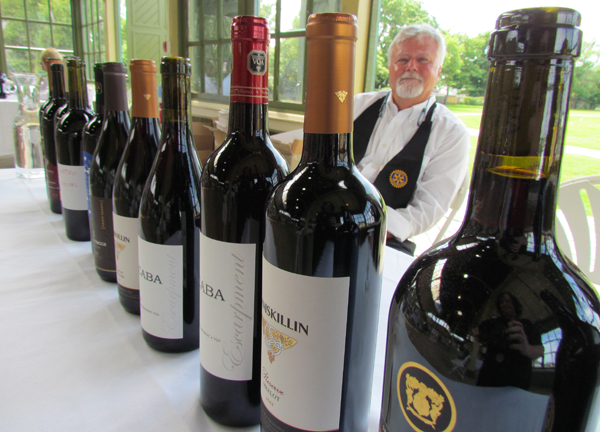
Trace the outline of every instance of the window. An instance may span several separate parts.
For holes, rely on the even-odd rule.
[[[2,24],[0,32],[4,45],[4,50],[0,54],[0,67],[9,72],[26,72],[43,73],[40,62],[41,52],[48,47],[55,47],[62,55],[72,55],[73,47],[70,0],[2,0],[2,6],[0,12],[0,19]]]
[[[269,47],[269,92],[270,106],[282,110],[302,111],[304,106],[305,80],[305,26],[310,13],[331,12],[340,11],[341,0],[236,0],[188,0],[188,30],[187,41],[188,55],[192,62],[192,89],[194,97],[202,100],[228,102],[229,88],[229,79],[232,63],[230,32],[233,17],[242,14],[255,14],[267,19],[271,33],[271,39]]]
[[[76,51],[85,63],[87,80],[94,81],[93,67],[95,63],[106,61],[105,24],[105,19],[106,13],[104,0],[81,0],[74,2],[76,21],[78,23],[76,27],[76,33],[77,37],[76,41],[77,47]]]

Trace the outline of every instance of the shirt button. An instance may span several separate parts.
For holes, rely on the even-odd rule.
[[[382,147],[385,148],[387,147],[387,144],[384,143],[383,145],[382,143]]]

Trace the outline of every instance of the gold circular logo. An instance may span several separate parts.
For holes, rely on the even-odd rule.
[[[457,415],[454,401],[450,393],[440,379],[425,367],[415,362],[406,362],[400,369],[398,373],[397,386],[398,396],[401,408],[406,419],[416,432],[429,432],[433,430],[441,432],[450,432],[455,428]]]
[[[390,175],[390,176],[389,180],[391,185],[396,188],[401,188],[405,186],[407,184],[408,180],[407,174],[404,171],[400,170],[394,170]]]

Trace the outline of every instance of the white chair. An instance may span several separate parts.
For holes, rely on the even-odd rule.
[[[600,183],[600,175],[590,175],[562,182],[559,187],[558,207],[555,230],[557,241],[563,253],[569,257],[594,284],[600,284],[600,266],[598,261],[600,254],[600,244],[598,237],[600,233]],[[591,208],[592,216],[586,215],[584,196],[587,195]]]
[[[435,239],[432,244],[435,244],[443,239],[450,225],[454,220],[458,212],[461,208],[467,195],[469,189],[470,183],[470,178],[467,173],[453,201],[450,206],[450,211],[446,218]]]

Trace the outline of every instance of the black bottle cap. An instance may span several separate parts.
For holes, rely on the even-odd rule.
[[[177,57],[166,57],[166,56],[162,58],[160,68],[161,74],[177,74],[181,75],[190,76],[191,74],[191,64],[189,58]]]

